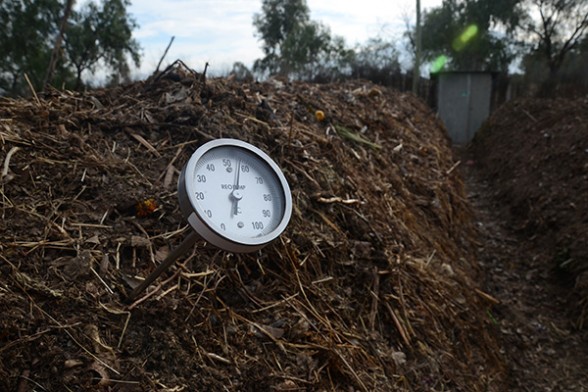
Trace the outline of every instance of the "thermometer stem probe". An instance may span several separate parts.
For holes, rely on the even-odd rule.
[[[180,210],[193,230],[179,246],[171,252],[161,264],[138,286],[134,289],[126,300],[129,304],[181,256],[185,253],[200,239],[225,251],[237,253],[253,252],[264,247],[280,235],[286,227],[291,216],[292,200],[290,189],[286,179],[276,163],[260,149],[240,140],[232,139],[217,139],[201,146],[194,152],[182,171],[178,180],[178,194]]]
[[[125,303],[130,304],[154,281],[166,270],[181,256],[193,247],[196,242],[199,238],[198,234],[194,231],[190,229],[190,234],[184,239],[180,245],[169,253],[163,262],[142,282],[135,288],[125,300]]]

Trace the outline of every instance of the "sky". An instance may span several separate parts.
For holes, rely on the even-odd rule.
[[[261,0],[134,0],[127,10],[140,26],[134,33],[134,37],[143,49],[142,63],[140,69],[134,72],[140,77],[146,77],[154,71],[172,36],[176,37],[164,61],[164,65],[180,59],[197,71],[202,71],[206,62],[210,64],[209,72],[213,75],[227,74],[234,62],[239,61],[250,67],[255,59],[262,58],[261,43],[255,35],[256,31],[252,23],[254,14],[261,12]],[[332,34],[344,37],[349,47],[363,43],[369,38],[380,35],[386,38],[400,39],[405,27],[407,16],[414,24],[416,0],[307,0],[312,20],[321,22],[329,27]],[[421,10],[441,5],[441,0],[421,0]]]

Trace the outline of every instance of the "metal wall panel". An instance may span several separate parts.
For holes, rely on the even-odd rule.
[[[465,72],[439,74],[438,93],[438,112],[448,131],[450,138],[454,144],[466,144],[470,142],[481,125],[489,115],[492,89],[492,75],[488,73],[476,72],[471,73]]]

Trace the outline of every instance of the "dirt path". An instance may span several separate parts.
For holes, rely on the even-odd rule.
[[[570,290],[565,287],[565,277],[557,276],[543,255],[518,237],[505,218],[501,217],[501,210],[492,197],[494,191],[492,185],[483,181],[474,166],[464,165],[461,170],[466,181],[469,200],[474,207],[478,225],[482,234],[479,249],[479,258],[486,275],[485,289],[501,302],[492,309],[492,315],[500,332],[502,350],[509,367],[509,384],[512,391],[588,391],[588,331],[576,329],[574,316],[569,314]]]

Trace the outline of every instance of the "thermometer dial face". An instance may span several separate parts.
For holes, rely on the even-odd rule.
[[[202,145],[193,155],[186,165],[180,177],[178,192],[182,211],[191,225],[205,240],[222,249],[235,252],[244,252],[253,251],[262,247],[280,235],[285,228],[291,215],[292,202],[289,186],[280,169],[264,152],[249,144],[235,139],[219,139]]]

